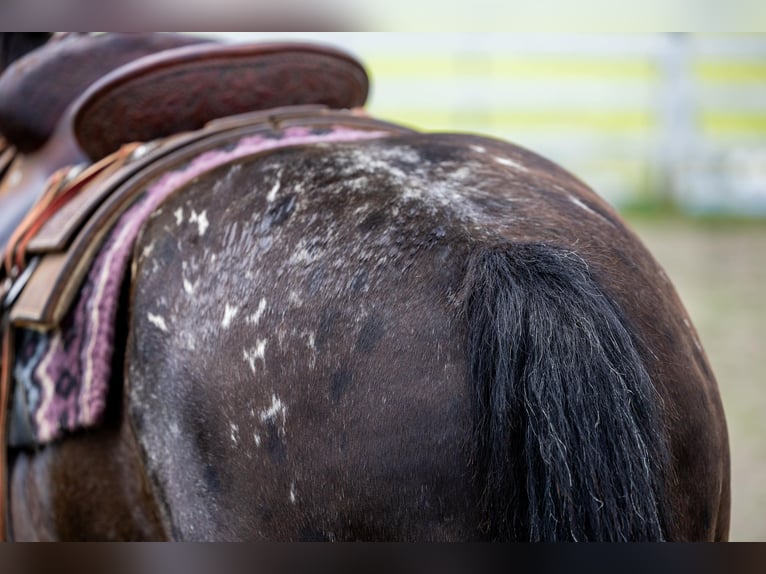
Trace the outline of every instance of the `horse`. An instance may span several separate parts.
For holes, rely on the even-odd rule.
[[[515,144],[479,135],[419,132],[352,112],[287,110],[282,121],[242,121],[174,161],[149,161],[134,170],[144,194],[171,187],[159,200],[143,204],[146,215],[126,253],[127,269],[114,288],[117,296],[107,398],[98,425],[70,431],[43,445],[9,449],[9,532],[15,540],[538,541],[720,541],[728,538],[730,502],[728,437],[717,383],[693,325],[667,275],[613,207],[561,166]]]

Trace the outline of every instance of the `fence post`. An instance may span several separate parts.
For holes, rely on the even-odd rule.
[[[697,139],[695,86],[691,66],[691,52],[689,35],[682,33],[672,33],[666,35],[660,55],[661,80],[659,98],[659,156],[655,161],[659,171],[656,183],[658,187],[661,201],[676,207],[681,203],[688,184],[687,172],[695,153]]]

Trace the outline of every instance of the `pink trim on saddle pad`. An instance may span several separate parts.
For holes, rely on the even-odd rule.
[[[150,215],[169,195],[201,174],[231,161],[262,151],[295,145],[329,142],[345,142],[378,138],[388,134],[382,131],[361,131],[337,126],[327,133],[317,134],[305,127],[292,127],[284,130],[280,139],[251,136],[242,138],[234,149],[227,151],[215,150],[201,154],[180,170],[166,173],[145,191],[141,198],[122,215],[112,230],[90,269],[78,299],[58,330],[42,337],[48,338],[45,352],[40,352],[41,341],[33,336],[31,346],[37,349],[25,358],[38,364],[23,364],[25,357],[19,357],[16,374],[26,373],[26,380],[21,382],[25,389],[38,442],[45,443],[62,436],[64,432],[94,425],[101,421],[105,409],[114,345],[115,322],[122,283],[129,264],[134,243],[142,226]]]

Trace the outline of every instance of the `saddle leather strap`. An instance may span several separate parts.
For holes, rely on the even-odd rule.
[[[0,180],[1,180],[16,154],[15,150],[5,139],[0,136]]]
[[[2,354],[0,360],[0,490],[0,541],[8,540],[9,508],[9,494],[7,448],[7,430],[11,383],[10,365],[13,348],[12,328],[9,321],[3,321],[1,336],[2,342]]]
[[[44,194],[13,235],[8,244],[4,259],[7,277],[0,291],[0,336],[2,348],[0,359],[0,541],[8,540],[9,511],[8,450],[8,417],[12,384],[11,366],[13,362],[14,342],[13,328],[7,311],[13,302],[16,285],[24,280],[23,273],[27,265],[26,256],[26,246],[39,230],[61,206],[71,199],[99,175],[107,176],[121,168],[140,144],[132,143],[122,147],[118,152],[86,168],[68,182],[66,178],[72,168],[61,168],[51,178]],[[28,271],[32,271],[33,266],[29,266]]]
[[[90,182],[100,175],[107,176],[122,167],[133,152],[141,144],[134,143],[124,145],[117,153],[108,156],[84,169],[72,181],[67,181],[67,176],[72,168],[62,168],[53,174],[43,195],[12,235],[8,243],[4,258],[4,262],[7,275],[13,279],[23,271],[26,264],[26,250],[29,243],[46,222],[65,204],[69,201]]]

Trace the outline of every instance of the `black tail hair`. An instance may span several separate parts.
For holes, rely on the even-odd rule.
[[[493,539],[543,541],[634,541],[663,540],[668,527],[663,494],[663,472],[669,456],[661,418],[660,402],[624,315],[594,280],[585,261],[573,252],[541,244],[522,244],[480,250],[469,264],[466,305],[469,324],[470,377],[475,391],[475,416],[477,477],[482,494],[483,530]]]

